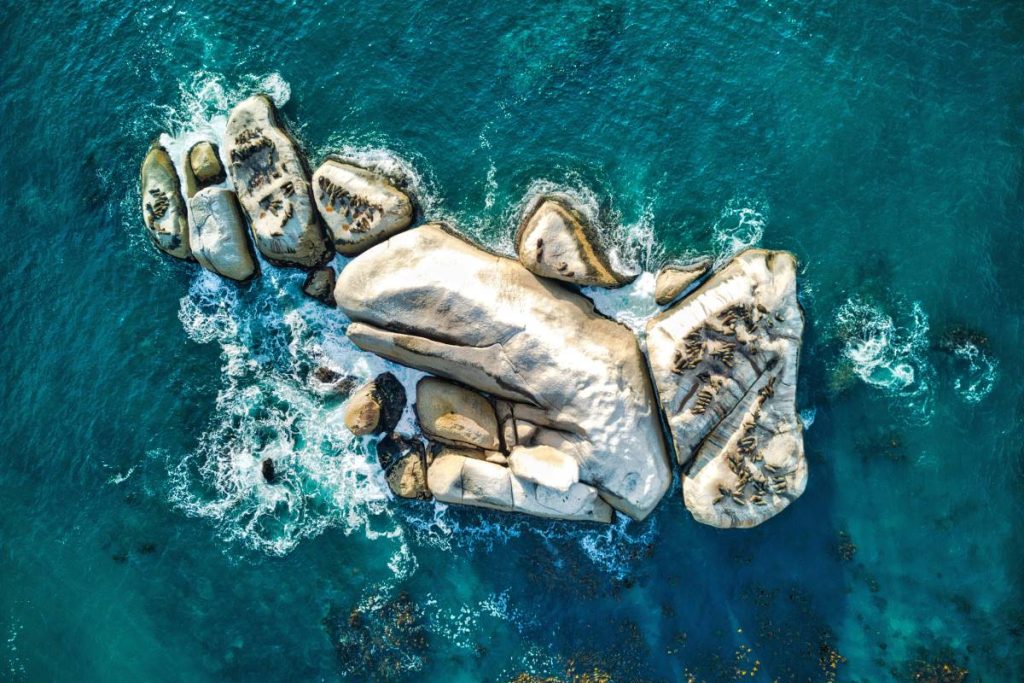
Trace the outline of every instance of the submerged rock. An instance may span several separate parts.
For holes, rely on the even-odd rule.
[[[709,271],[713,263],[710,258],[704,257],[687,263],[666,265],[660,269],[656,277],[655,286],[655,300],[658,305],[665,305],[670,303],[690,286]]]
[[[306,167],[296,144],[279,123],[273,102],[263,94],[245,99],[232,110],[227,124],[225,149],[232,181],[242,206],[249,218],[256,245],[265,258],[275,265],[311,269],[329,262],[332,253],[313,203]]]
[[[416,412],[421,428],[432,438],[443,443],[467,446],[488,450],[497,450],[500,446],[497,421],[494,408],[484,396],[462,386],[436,378],[424,378],[417,383]]]
[[[635,519],[643,519],[666,493],[671,476],[654,396],[643,357],[631,330],[597,312],[589,299],[533,275],[517,261],[489,253],[433,223],[403,232],[353,259],[339,275],[335,295],[340,309],[352,320],[347,334],[360,348],[458,382],[512,404],[517,430],[521,423],[529,438],[518,437],[520,445],[549,445],[578,462],[580,483],[570,487],[571,501],[549,507],[522,502],[514,508],[553,517],[557,509],[572,518],[611,518],[598,496]],[[452,456],[435,460],[427,474],[433,491],[440,500],[478,504],[460,476],[465,458]],[[533,482],[521,482],[498,463],[469,466],[469,481],[492,482],[503,487],[502,505],[509,506],[513,480],[528,492],[517,495],[548,500],[548,492],[535,493]],[[443,459],[447,464],[443,472],[433,473]],[[435,480],[447,493],[434,491]]]
[[[390,373],[383,373],[357,390],[351,398],[344,418],[345,424],[353,434],[360,436],[376,433],[387,433],[392,431],[397,424],[406,403],[406,396],[404,388],[396,377]]]
[[[321,302],[328,306],[333,307],[336,305],[334,298],[333,292],[336,282],[336,276],[334,270],[328,266],[324,266],[311,271],[305,280],[302,288],[304,293],[308,296]]]
[[[209,141],[200,141],[191,147],[188,154],[188,166],[196,185],[194,190],[200,190],[210,186],[217,185],[224,182],[226,178],[226,173],[218,155],[218,147]]]
[[[265,458],[261,464],[261,473],[263,478],[266,483],[274,483],[276,478],[276,472],[274,463],[271,458]]]
[[[807,478],[801,424],[794,405],[803,318],[796,296],[796,263],[792,254],[748,249],[683,300],[648,323],[647,344],[651,368],[679,461],[685,468],[683,491],[686,506],[698,521],[720,527],[747,527],[757,525],[784,509],[804,491]]]
[[[189,201],[192,219],[189,228],[190,245],[194,257],[204,268],[221,276],[239,282],[246,282],[260,274],[259,264],[251,244],[246,224],[234,192],[223,188],[209,187],[198,192]]]
[[[638,274],[624,274],[616,271],[599,241],[596,230],[580,210],[575,207],[569,198],[561,195],[543,197],[525,218],[516,234],[516,248],[519,259],[530,271],[539,276],[563,281],[582,286],[619,287],[632,281]]]
[[[402,435],[392,433],[385,435],[377,445],[378,461],[384,471],[389,487],[396,496],[409,499],[430,499],[431,494],[427,486],[427,456],[423,444],[417,439]]]
[[[370,170],[336,159],[328,159],[313,173],[313,186],[316,205],[326,224],[335,248],[340,254],[353,255],[361,252],[409,226],[414,216],[413,204],[408,195],[394,187],[384,176]]]
[[[188,222],[179,179],[169,155],[165,149],[155,142],[150,148],[141,166],[141,198],[143,218],[150,239],[157,248],[167,254],[183,260],[192,260],[192,253],[190,247]]]

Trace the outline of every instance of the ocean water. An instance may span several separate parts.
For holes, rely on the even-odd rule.
[[[583,2],[225,3],[84,1],[0,4],[0,120],[2,348],[0,436],[0,679],[15,681],[532,681],[814,681],[1021,680],[1024,661],[1024,353],[1024,5],[1018,2]],[[301,273],[267,267],[261,280],[242,290],[155,252],[144,238],[138,207],[138,165],[155,136],[178,153],[196,139],[219,136],[232,103],[258,90],[271,94],[314,164],[336,151],[406,175],[429,218],[444,218],[491,247],[508,250],[518,214],[531,194],[551,188],[575,193],[604,224],[621,260],[646,271],[628,290],[590,293],[603,311],[639,329],[654,311],[652,274],[664,260],[708,253],[721,262],[749,244],[794,251],[801,264],[800,298],[807,317],[799,398],[811,478],[802,499],[753,531],[717,530],[695,523],[683,507],[678,481],[648,521],[590,528],[390,498],[369,443],[346,434],[341,401],[324,396],[307,376],[317,363],[363,379],[389,368],[411,385],[419,375],[357,351],[344,337],[345,319],[300,295]],[[258,463],[267,456],[278,461],[282,484],[263,485]]]

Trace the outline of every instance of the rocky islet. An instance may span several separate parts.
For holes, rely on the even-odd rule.
[[[309,272],[302,291],[348,316],[348,338],[362,349],[430,374],[416,388],[415,412],[420,434],[398,434],[395,430],[406,403],[405,388],[386,372],[351,395],[344,420],[355,436],[372,436],[387,485],[400,498],[429,499],[561,519],[609,522],[617,511],[639,520],[651,513],[671,485],[671,459],[682,470],[684,503],[698,521],[718,527],[750,527],[771,518],[799,496],[806,485],[807,469],[795,396],[803,318],[796,296],[796,260],[788,253],[748,249],[713,272],[709,258],[666,266],[657,276],[656,303],[672,305],[648,322],[645,339],[599,312],[578,286],[620,287],[637,277],[621,269],[584,208],[558,192],[530,198],[515,236],[517,259],[487,251],[443,223],[421,223],[413,198],[383,173],[332,156],[310,177],[299,148],[280,123],[271,99],[259,94],[238,104],[229,116],[224,145],[226,172],[212,140],[191,146],[183,163],[189,211],[170,154],[155,144],[142,167],[143,220],[156,247],[240,283],[258,276],[260,264],[253,247],[272,265],[298,267]],[[327,266],[335,251],[353,258],[337,272]]]

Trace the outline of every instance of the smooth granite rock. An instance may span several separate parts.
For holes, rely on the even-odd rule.
[[[210,186],[217,185],[224,182],[226,178],[226,172],[219,158],[217,146],[208,141],[200,141],[191,147],[188,154],[188,165],[196,184],[196,190],[200,190]]]
[[[803,450],[802,425],[794,407],[803,318],[796,296],[796,261],[789,253],[751,249],[739,255],[687,297],[648,323],[647,346],[651,368],[680,464],[684,466],[683,494],[686,506],[698,521],[718,527],[749,527],[761,523],[784,509],[804,491],[808,475]]]
[[[409,196],[395,187],[388,179],[376,172],[331,157],[313,173],[314,196],[317,208],[324,220],[335,249],[345,255],[357,254],[408,227],[414,218],[414,208]]]
[[[260,274],[259,264],[250,241],[249,233],[234,192],[223,188],[209,187],[195,194],[189,201],[191,220],[189,227],[189,240],[193,256],[204,268],[221,276],[241,283],[247,282]]]
[[[518,446],[513,449],[508,458],[508,463],[513,474],[522,479],[560,491],[568,491],[571,486],[579,481],[579,466],[573,458],[551,447],[542,445],[531,447]]]
[[[144,222],[151,241],[158,249],[171,256],[185,260],[192,260],[193,256],[190,247],[188,221],[179,179],[169,155],[163,147],[155,143],[149,149],[141,168],[141,203]]]
[[[415,409],[421,428],[430,438],[446,444],[471,447],[487,450],[497,450],[500,446],[497,421],[494,409],[488,400],[480,394],[457,384],[439,379],[427,377],[418,382]]]
[[[229,163],[228,170],[242,206],[248,216],[257,247],[262,255],[275,265],[312,269],[325,264],[333,255],[318,214],[314,206],[305,163],[295,142],[279,124],[275,106],[266,95],[257,95],[242,101],[232,110],[227,123],[225,151]]]
[[[710,270],[713,263],[712,259],[705,257],[687,263],[667,265],[661,268],[657,274],[655,284],[655,300],[658,305],[665,305],[670,303]]]
[[[326,305],[332,307],[336,306],[333,293],[336,282],[336,276],[334,270],[328,266],[324,266],[310,271],[305,280],[302,288],[304,293]]]
[[[516,248],[519,259],[529,270],[537,275],[582,286],[619,287],[632,281],[638,275],[617,272],[600,242],[597,231],[568,196],[552,195],[541,198],[525,217],[516,234]]]
[[[394,429],[400,419],[406,403],[406,396],[404,388],[397,378],[391,373],[383,373],[371,381],[367,383],[354,392],[349,401],[344,419],[346,426],[354,435],[361,436],[376,433],[389,433]]]
[[[579,482],[569,492],[596,489],[607,503],[637,519],[643,519],[656,505],[670,485],[671,476],[656,403],[643,356],[631,330],[597,312],[590,300],[555,283],[536,277],[517,261],[487,252],[438,225],[430,224],[402,232],[353,259],[339,275],[335,295],[340,309],[352,320],[347,334],[357,346],[400,363],[424,370],[512,403],[516,423],[533,426],[523,446],[548,445],[573,458],[579,466]],[[446,500],[467,503],[461,487]],[[482,479],[497,482],[503,475],[492,474]],[[605,517],[593,502],[593,517]],[[497,463],[483,464],[508,472]]]
[[[426,482],[427,456],[423,444],[417,439],[403,435],[388,433],[377,443],[377,453],[378,461],[384,471],[390,489],[398,497],[410,499],[427,499],[432,498]]]

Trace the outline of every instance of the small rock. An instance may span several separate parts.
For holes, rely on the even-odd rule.
[[[326,365],[319,365],[310,372],[310,383],[315,392],[324,396],[337,396],[348,397],[360,382],[356,377],[349,375],[342,375]]]
[[[263,479],[267,483],[274,483],[276,476],[275,466],[273,460],[270,458],[265,458],[261,464],[261,471]]]
[[[223,188],[209,187],[200,191],[191,198],[189,203],[192,215],[189,230],[190,246],[195,259],[206,269],[223,277],[239,283],[248,282],[260,274],[259,263],[254,252],[247,227],[234,192]]]
[[[608,254],[600,243],[598,233],[572,199],[564,195],[550,195],[539,200],[525,218],[516,234],[516,248],[519,259],[527,269],[539,276],[569,282],[580,286],[619,287],[632,281],[638,275],[618,272],[613,266]]]
[[[334,290],[336,277],[333,269],[329,267],[325,266],[311,271],[304,281],[303,288],[303,292],[307,295],[330,307],[335,307]]]
[[[353,434],[360,436],[376,433],[384,433],[391,432],[397,424],[406,403],[405,389],[392,373],[384,373],[357,390],[350,399],[344,420],[346,425]]]
[[[166,150],[155,142],[150,148],[141,166],[141,204],[144,223],[151,241],[158,249],[173,257],[185,260],[193,260],[189,242],[189,230],[186,211],[181,191],[180,182],[170,157]]]
[[[661,268],[656,276],[655,289],[655,300],[658,305],[667,305],[710,270],[713,260],[707,257],[703,257],[683,264],[670,264]]]
[[[500,446],[497,421],[494,409],[483,395],[457,384],[429,376],[421,380],[417,385],[416,412],[421,426],[425,433],[444,443],[473,447],[489,450],[498,450]]]
[[[208,141],[201,141],[192,146],[188,153],[189,166],[197,184],[197,190],[222,183],[226,180],[226,172],[219,158],[217,146]]]
[[[426,483],[427,458],[423,444],[419,440],[403,435],[389,433],[377,445],[377,453],[378,461],[384,471],[389,487],[396,496],[409,499],[430,499],[431,495]]]

